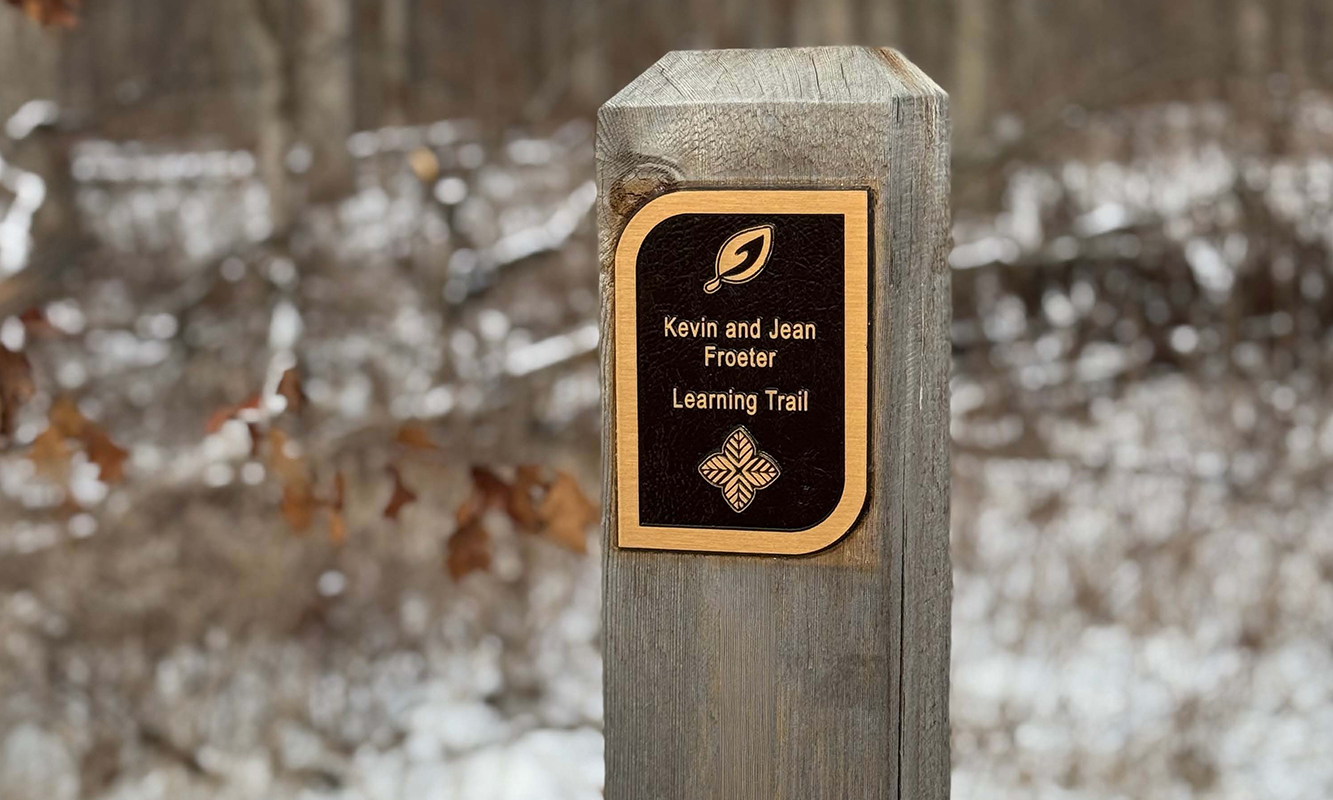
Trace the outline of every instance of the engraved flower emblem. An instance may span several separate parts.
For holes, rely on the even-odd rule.
[[[745,427],[739,425],[727,437],[721,449],[705,457],[698,469],[702,477],[712,485],[721,488],[724,498],[733,511],[739,513],[749,506],[757,491],[770,485],[780,476],[780,468],[771,456],[760,451],[753,437]]]

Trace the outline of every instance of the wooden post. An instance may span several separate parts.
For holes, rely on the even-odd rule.
[[[938,800],[949,795],[948,696],[951,573],[949,559],[949,125],[947,96],[895,50],[837,48],[669,53],[600,109],[597,136],[604,398],[605,521],[604,628],[606,795],[610,800]]]

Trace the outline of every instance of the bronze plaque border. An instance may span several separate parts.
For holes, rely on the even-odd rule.
[[[615,412],[614,453],[616,472],[618,546],[628,548],[790,555],[808,554],[829,546],[849,532],[862,511],[867,496],[868,428],[870,195],[867,189],[787,190],[682,189],[663,194],[644,205],[626,224],[616,249],[614,272],[614,348]],[[646,236],[660,222],[682,213],[753,214],[775,213],[836,214],[844,215],[845,293],[845,439],[844,443],[845,473],[842,497],[833,512],[820,523],[800,531],[780,531],[644,526],[639,525],[639,487],[636,282],[638,252]]]

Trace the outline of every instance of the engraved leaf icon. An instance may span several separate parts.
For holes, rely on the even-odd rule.
[[[717,291],[723,283],[734,284],[745,283],[757,277],[767,264],[771,255],[774,227],[769,223],[740,231],[729,238],[722,244],[715,261],[715,277],[705,284],[704,291],[711,294]]]
[[[733,511],[739,513],[749,506],[758,490],[771,485],[780,475],[780,469],[771,456],[758,450],[757,444],[747,429],[739,425],[728,436],[720,450],[706,456],[699,466],[700,475],[711,485],[721,488],[723,497]]]
[[[742,475],[737,474],[726,482],[723,488],[724,497],[734,510],[738,512],[747,507],[753,499],[755,492],[754,488],[746,481]]]
[[[778,478],[779,472],[776,464],[770,458],[752,458],[742,469],[741,474],[747,481],[757,489],[766,487]]]
[[[701,475],[711,484],[718,486],[723,486],[731,476],[737,473],[732,460],[722,453],[715,453],[706,459],[699,467]]]
[[[753,457],[756,449],[755,444],[747,430],[742,427],[737,427],[729,436],[723,448],[723,452],[735,465],[743,465],[748,463]]]

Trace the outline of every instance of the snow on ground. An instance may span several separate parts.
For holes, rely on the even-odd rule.
[[[18,426],[21,443],[36,436],[55,389],[69,392],[131,452],[126,483],[107,487],[77,462],[68,489],[88,511],[74,513],[17,448],[0,458],[0,800],[250,798],[538,800],[599,797],[602,784],[598,550],[576,555],[491,517],[495,555],[491,569],[454,582],[440,567],[472,464],[544,463],[570,472],[593,495],[599,478],[590,140],[586,124],[489,142],[464,122],[357,134],[358,192],[336,208],[311,210],[288,251],[271,249],[250,155],[92,142],[72,162],[98,252],[51,275],[21,272],[21,285],[60,334],[27,342],[47,381]],[[1129,157],[1088,156],[1012,170],[1000,213],[960,212],[955,255],[953,740],[955,798],[1307,798],[1333,795],[1333,650],[1333,506],[1327,494],[1333,451],[1328,325],[1330,167],[1315,148],[1271,158],[1232,148],[1224,109],[1169,107],[1145,111],[1130,138],[1153,142]],[[299,427],[305,453],[347,474],[348,544],[291,535],[240,424],[206,434],[205,419],[274,379],[296,358],[311,405]],[[442,447],[404,470],[422,497],[393,524],[382,519],[393,430],[406,419],[424,420]],[[1318,129],[1327,115],[1315,108],[1297,122]],[[18,322],[0,324],[0,338],[26,337]]]

